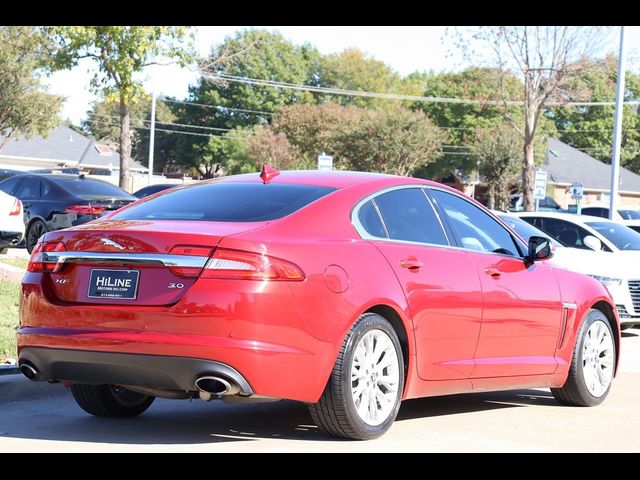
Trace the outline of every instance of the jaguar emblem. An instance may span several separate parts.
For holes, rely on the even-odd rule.
[[[111,246],[121,250],[124,250],[125,248],[116,242],[111,240],[107,238],[102,238],[101,241],[103,244]]]

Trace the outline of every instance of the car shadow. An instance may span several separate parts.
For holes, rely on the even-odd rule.
[[[627,331],[623,331],[622,333],[621,331],[621,337],[625,338],[630,337],[635,337],[639,336],[639,334],[634,332]]]
[[[179,445],[250,441],[258,439],[276,439],[312,441],[341,441],[323,433],[315,426],[304,404],[290,401],[256,404],[229,405],[219,401],[209,402],[192,401],[190,405],[174,400],[158,400],[140,417],[129,419],[106,419],[89,416],[80,410],[68,396],[57,400],[55,408],[45,411],[41,402],[24,402],[16,414],[25,416],[0,427],[0,443],[3,438],[15,438],[57,441],[119,444],[156,445],[178,444]],[[415,419],[461,414],[496,409],[556,404],[547,392],[535,390],[517,390],[517,391],[454,395],[403,401],[397,421],[403,422]]]

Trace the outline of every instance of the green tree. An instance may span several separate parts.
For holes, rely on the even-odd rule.
[[[559,138],[563,141],[606,163],[610,163],[613,140],[614,106],[566,106],[547,110],[546,116],[554,122],[559,132]],[[611,55],[599,62],[593,62],[583,75],[572,81],[571,88],[581,96],[595,102],[604,101],[615,101],[615,94],[617,75],[617,58]],[[640,174],[640,119],[638,115],[638,107],[634,105],[624,105],[621,158],[622,165]],[[625,93],[625,101],[640,101],[640,76],[632,72],[626,72]]]
[[[316,98],[308,92],[297,91],[225,81],[218,78],[220,74],[310,85],[317,84],[320,55],[316,49],[307,44],[296,45],[288,41],[279,33],[260,30],[245,30],[227,38],[213,50],[208,60],[203,63],[201,80],[189,90],[188,101],[206,106],[182,104],[173,109],[177,116],[179,123],[225,129],[248,128],[269,123],[275,111],[284,106],[299,103],[316,103]],[[204,137],[185,136],[178,143],[182,164],[188,166],[202,165],[203,160],[224,165],[227,171],[228,154],[233,152],[220,144],[229,140],[210,140]]]
[[[119,138],[120,170],[120,187],[130,188],[129,161],[131,157],[130,103],[140,90],[140,84],[134,77],[146,67],[158,61],[177,61],[184,65],[193,59],[191,48],[184,43],[189,33],[187,27],[149,26],[52,26],[43,28],[45,33],[51,36],[56,46],[54,53],[55,63],[58,68],[70,68],[76,65],[81,58],[88,58],[96,62],[97,70],[91,85],[95,90],[104,94],[106,99],[115,98],[119,104],[120,133]]]
[[[423,112],[409,110],[399,107],[391,110],[369,111],[361,120],[352,123],[346,131],[338,133],[336,140],[341,156],[346,163],[346,167],[353,170],[378,172],[402,175],[411,175],[418,169],[435,161],[439,156],[445,136]]]
[[[320,63],[319,82],[322,87],[333,87],[341,89],[383,93],[404,93],[403,84],[399,75],[384,63],[368,56],[358,49],[351,48],[338,53],[322,57]],[[343,105],[354,105],[362,107],[392,108],[399,103],[383,99],[355,96],[335,96],[333,97],[325,97]]]
[[[272,129],[267,127],[257,127],[246,139],[246,151],[249,157],[252,161],[255,169],[259,169],[263,162],[281,170],[289,170],[298,168],[300,160],[300,150],[290,142],[285,134],[281,132],[276,132]]]
[[[46,40],[35,27],[23,26],[0,26],[0,150],[10,138],[20,135],[31,136],[37,134],[46,136],[50,129],[58,125],[60,121],[59,114],[62,104],[62,98],[45,92],[40,80],[46,57],[43,51]]]
[[[524,203],[525,210],[531,211],[535,208],[534,193],[534,175],[536,135],[539,130],[547,102],[554,99],[561,101],[574,96],[569,88],[572,80],[582,75],[588,65],[585,60],[593,56],[602,45],[607,44],[603,40],[603,29],[598,27],[554,26],[501,26],[489,27],[478,27],[473,35],[462,39],[467,41],[467,50],[477,62],[478,56],[469,46],[474,41],[482,42],[486,52],[491,52],[493,62],[502,74],[501,79],[516,74],[522,81],[523,114],[519,119],[513,118],[505,108],[505,114],[513,127],[523,137],[523,159],[522,172]],[[505,102],[511,100],[505,89],[501,89],[501,99]]]
[[[473,140],[476,129],[493,127],[501,124],[504,120],[504,110],[502,105],[497,105],[492,101],[500,97],[500,73],[497,69],[472,67],[459,72],[429,73],[416,73],[409,75],[405,81],[414,84],[420,91],[419,95],[431,97],[458,98],[474,100],[478,103],[450,103],[421,101],[413,103],[412,108],[424,111],[447,134],[446,145],[442,148],[445,152],[439,161],[430,164],[419,173],[426,178],[449,175],[453,171],[457,170],[468,173],[476,169],[475,161],[467,145]],[[521,94],[522,84],[515,76],[509,76],[504,79],[504,87],[511,98],[517,98]],[[510,107],[514,116],[518,107]]]
[[[486,180],[488,187],[488,207],[492,209],[506,210],[509,206],[511,186],[516,179],[522,160],[522,137],[508,124],[504,124],[493,127],[477,129],[473,140],[470,144],[473,159],[477,161],[479,172]]]
[[[119,123],[119,102],[115,99],[110,97],[105,100],[94,102],[89,110],[87,119],[82,122],[83,130],[98,140],[117,150],[119,145],[120,128]],[[130,127],[131,125],[132,158],[144,165],[148,164],[150,119],[151,115],[151,95],[141,91],[129,102]],[[156,102],[156,133],[154,151],[154,164],[155,170],[161,170],[164,164],[171,161],[171,153],[175,148],[175,134],[163,131],[177,128],[170,124],[175,123],[176,117],[169,105],[159,98]]]
[[[316,168],[317,156],[324,152],[334,156],[334,163],[340,166],[343,146],[338,139],[338,134],[349,129],[350,125],[362,119],[366,113],[364,109],[351,106],[345,107],[331,102],[319,105],[294,105],[281,108],[274,117],[270,128],[276,132],[284,134],[289,141],[299,149],[298,168],[312,169]]]

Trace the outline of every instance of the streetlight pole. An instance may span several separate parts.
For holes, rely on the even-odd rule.
[[[154,149],[155,127],[156,101],[156,89],[154,84],[152,92],[151,118],[150,133],[149,155],[148,168],[149,168],[148,175],[148,184],[151,185],[153,180]]]
[[[616,88],[616,101],[614,123],[612,157],[611,183],[610,198],[609,219],[613,219],[617,208],[617,201],[619,186],[620,154],[623,112],[623,108],[625,84],[625,66],[624,43],[624,26],[620,26],[620,40],[618,70],[618,74]]]

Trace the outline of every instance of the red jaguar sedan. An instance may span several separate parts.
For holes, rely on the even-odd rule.
[[[355,172],[281,172],[265,167],[263,173],[235,176],[184,186],[143,199],[91,223],[45,234],[34,249],[22,286],[18,340],[20,369],[31,380],[67,382],[79,407],[98,417],[132,417],[145,411],[156,398],[250,401],[288,398],[307,403],[315,423],[331,436],[369,440],[383,434],[393,422],[403,399],[467,392],[548,386],[562,404],[589,406],[600,404],[609,392],[619,356],[620,332],[616,309],[605,287],[594,279],[555,267],[547,260],[552,254],[549,241],[533,236],[528,244],[479,203],[448,187],[420,179]]]

